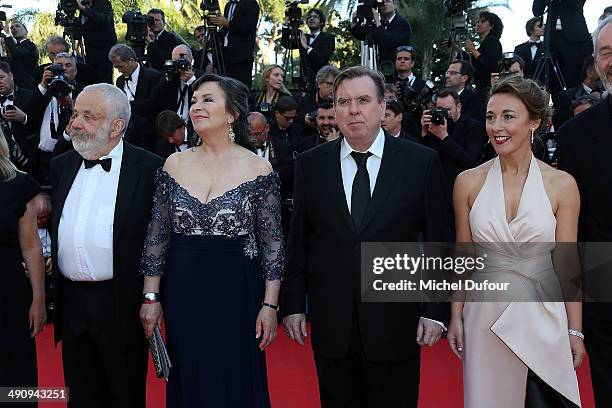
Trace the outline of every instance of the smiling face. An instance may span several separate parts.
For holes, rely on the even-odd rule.
[[[595,64],[600,78],[607,91],[612,94],[612,24],[608,24],[600,33],[597,43],[597,47],[594,54],[595,56]]]
[[[223,134],[227,138],[229,127],[228,123],[233,123],[234,117],[226,110],[226,97],[225,93],[216,82],[210,81],[202,84],[194,92],[191,102],[191,107],[189,113],[195,130],[200,137],[219,134]]]
[[[487,106],[486,123],[486,130],[490,141],[498,155],[500,156],[531,149],[531,130],[539,127],[540,123],[540,119],[534,119],[530,118],[528,110],[522,101],[513,94],[496,94],[491,97]]]
[[[384,118],[385,104],[384,98],[379,102],[376,86],[373,80],[367,76],[354,78],[343,80],[338,86],[335,97],[335,105],[336,121],[340,130],[347,140],[352,145],[371,145],[379,131],[381,126],[381,122]]]

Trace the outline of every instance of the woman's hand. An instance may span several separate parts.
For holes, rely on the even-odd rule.
[[[581,364],[585,355],[585,348],[583,340],[579,337],[573,335],[569,335],[570,342],[570,346],[573,358],[573,365],[576,370]]]
[[[277,311],[267,306],[262,306],[258,315],[256,322],[256,338],[262,338],[259,347],[263,351],[269,346],[277,335]]]
[[[147,304],[145,303],[142,304],[140,312],[140,318],[147,338],[152,337],[154,329],[156,325],[161,325],[163,314],[162,308],[160,302]]]
[[[475,45],[471,39],[467,39],[465,44],[465,48],[470,54],[474,54],[476,50],[476,49]]]
[[[452,351],[459,359],[463,359],[463,323],[462,319],[458,318],[452,318],[449,324],[448,329],[447,337],[449,345]]]
[[[32,301],[29,311],[29,325],[31,332],[31,337],[33,338],[43,330],[46,322],[47,317],[46,312],[46,307],[44,299],[37,299]]]

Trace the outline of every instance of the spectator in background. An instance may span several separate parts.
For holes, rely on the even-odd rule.
[[[491,74],[491,85],[495,85],[499,80],[509,76],[518,76],[522,78],[525,78],[524,71],[525,63],[521,56],[515,54],[510,58],[503,57],[503,64],[501,61],[497,70],[501,72],[495,72]]]
[[[469,86],[474,76],[474,68],[468,61],[462,60],[453,60],[450,64],[445,74],[445,86],[454,89],[460,97],[462,108],[462,114],[467,115],[479,121],[484,122],[484,108],[483,99],[474,91]]]
[[[80,19],[83,24],[82,30],[86,54],[86,63],[92,67],[96,76],[96,82],[102,82],[112,84],[113,70],[112,65],[108,59],[108,53],[112,46],[117,43],[117,37],[115,31],[113,9],[110,0],[93,0],[90,2],[91,6],[84,6],[80,0],[76,0],[77,6],[80,10]]]
[[[390,135],[396,138],[414,140],[412,141],[417,141],[417,139],[407,133],[402,127],[402,123],[404,115],[404,108],[402,102],[393,100],[388,102],[387,100],[384,118],[382,122],[382,128]]]
[[[426,85],[426,82],[422,79],[415,76],[412,70],[413,70],[416,60],[416,54],[415,49],[411,46],[401,46],[396,49],[395,56],[395,82],[407,82],[416,92],[420,92]]]
[[[326,65],[317,72],[315,80],[316,84],[316,91],[305,94],[299,101],[298,105],[296,121],[298,123],[303,123],[310,127],[314,128],[315,118],[312,113],[317,110],[320,105],[323,101],[331,101],[333,98],[333,84],[336,77],[340,72],[337,68],[331,65]]]
[[[587,110],[601,102],[601,98],[595,95],[584,95],[572,101],[572,116],[575,116]]]
[[[185,121],[175,112],[169,110],[161,111],[157,117],[155,123],[156,132],[159,138],[156,143],[154,153],[165,159],[174,153],[185,151],[191,146],[187,139],[187,131]]]
[[[252,99],[249,104],[250,108],[250,111],[257,111],[263,114],[270,122],[274,116],[273,114],[278,100],[283,96],[291,96],[284,83],[284,73],[283,68],[279,65],[273,64],[265,67],[261,74],[261,91],[251,94]]]
[[[333,101],[323,101],[317,110],[316,121],[318,132],[318,139],[315,145],[321,144],[327,141],[331,141],[337,139],[339,136],[339,131],[336,124],[335,113],[333,105]]]
[[[490,85],[490,74],[496,71],[498,62],[502,59],[502,48],[500,40],[504,27],[500,18],[494,13],[487,11],[480,13],[476,27],[476,31],[479,37],[480,46],[477,48],[470,38],[467,40],[465,46],[466,50],[471,56],[471,62],[474,68],[474,85],[483,100],[486,92]]]
[[[265,116],[259,112],[250,112],[247,117],[249,128],[249,134],[250,140],[256,149],[256,154],[270,161],[272,161],[275,157],[271,141],[269,137],[270,125],[269,125]]]
[[[533,17],[526,22],[525,29],[529,40],[524,43],[517,45],[514,50],[514,53],[522,58],[524,62],[524,73],[526,78],[533,78],[536,67],[540,59],[543,55],[543,44],[541,39],[544,34],[544,25],[541,17]]]
[[[11,36],[2,38],[0,36],[0,44],[5,43],[8,53],[8,60],[14,74],[14,79],[16,87],[31,89],[33,88],[34,75],[38,62],[39,53],[37,47],[31,40],[27,38],[28,31],[24,24],[17,22],[12,22],[10,25]]]
[[[206,39],[207,29],[205,25],[199,25],[194,30],[194,36],[197,43],[202,47],[193,53],[194,57],[194,67],[199,70],[203,72],[212,72],[212,65],[210,64],[212,59],[212,55],[208,49],[208,44],[206,43]]]
[[[175,47],[182,43],[174,34],[165,30],[165,13],[160,9],[153,8],[148,11],[147,16],[154,18],[154,23],[150,24],[149,26],[154,36],[154,40],[148,44],[146,52],[147,54],[147,61],[151,68],[155,69],[160,72],[163,72],[164,61],[172,59],[172,52]]]
[[[53,35],[49,37],[45,43],[45,48],[46,54],[50,62],[38,66],[35,70],[33,87],[36,88],[42,79],[43,73],[46,67],[50,65],[54,60],[56,55],[60,53],[70,53],[70,46],[62,36]],[[76,82],[84,86],[86,86],[97,82],[95,71],[93,71],[92,67],[81,62],[79,56],[77,56],[77,72]]]

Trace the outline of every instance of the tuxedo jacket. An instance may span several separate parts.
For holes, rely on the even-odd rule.
[[[583,11],[586,0],[534,0],[532,9],[534,16],[542,16],[547,6],[550,7],[551,14],[549,15],[549,19],[553,24],[553,32],[557,32],[555,29],[557,19],[561,19],[562,29],[560,32],[561,36],[569,43],[581,43],[586,41],[590,41],[591,37],[587,26]]]
[[[295,168],[294,210],[288,239],[286,271],[281,291],[281,309],[285,315],[305,312],[305,293],[307,293],[312,329],[312,342],[314,353],[329,358],[342,358],[348,351],[354,319],[358,320],[364,352],[369,361],[388,362],[415,358],[418,354],[415,338],[419,316],[443,321],[448,312],[447,306],[439,304],[393,303],[360,303],[360,270],[361,242],[418,242],[421,235],[425,241],[449,241],[449,204],[445,197],[442,172],[437,154],[433,150],[409,141],[401,140],[386,135],[382,159],[373,194],[361,226],[357,228],[351,218],[344,193],[340,161],[341,138],[323,144],[298,155]]]
[[[461,111],[462,115],[467,115],[474,119],[484,123],[485,117],[485,107],[480,95],[476,92],[468,88],[464,88],[460,95],[460,101],[462,106]]]
[[[396,48],[402,45],[411,45],[411,27],[408,21],[397,13],[393,19],[386,28],[382,25],[370,32],[368,39],[378,46],[379,63],[383,61],[388,61],[395,62],[395,52]],[[368,35],[359,25],[354,28],[350,27],[350,32],[359,40],[364,41]]]
[[[290,37],[290,28],[283,26],[281,40],[282,46],[286,49],[290,47],[299,49],[300,55],[304,62],[306,71],[305,74],[309,83],[315,85],[316,75],[320,68],[329,64],[329,61],[335,49],[335,36],[322,30],[310,45],[312,49],[310,52],[302,48],[297,38],[297,44],[291,44]],[[309,38],[310,34],[306,34],[306,37]]]
[[[137,85],[135,90],[131,89],[134,94],[134,101],[131,102],[132,112],[142,116],[156,118],[152,115],[151,108],[151,103],[150,98],[152,97],[155,86],[163,79],[163,75],[158,71],[154,69],[145,67],[143,64],[140,64],[140,68]],[[119,75],[116,81],[116,86],[123,91],[125,83],[125,76]]]
[[[554,107],[553,123],[556,129],[560,129],[563,124],[572,118],[573,114],[572,109],[572,102],[577,99],[588,94],[582,83],[579,86],[571,88],[554,93],[552,99]]]
[[[117,38],[114,26],[114,18],[112,6],[109,0],[94,0],[92,6],[81,11],[81,15],[87,16],[82,28],[85,46],[87,63],[96,64],[108,61],[108,53],[111,47],[117,43]]]
[[[474,77],[474,82],[477,91],[481,94],[491,85],[491,73],[498,71],[498,64],[503,55],[502,48],[499,38],[489,34],[481,43],[478,50],[481,53],[478,59],[474,58],[470,59],[475,70]]]
[[[533,78],[534,73],[536,68],[539,61],[543,56],[543,42],[537,43],[537,49],[535,54],[535,58],[532,58],[531,45],[528,40],[527,42],[517,45],[514,50],[514,53],[520,56],[525,62],[524,73],[525,77],[529,78]]]
[[[574,177],[578,185],[581,200],[578,235],[578,242],[612,242],[612,188],[612,170],[609,163],[609,154],[612,149],[612,97],[608,95],[608,99],[587,110],[565,123],[557,132],[558,165],[560,169],[568,172]],[[610,260],[606,262],[599,262],[597,267],[590,266],[585,272],[587,291],[597,287],[603,287],[609,300],[609,292]],[[585,302],[584,307],[585,316],[591,316],[602,322],[606,322],[608,328],[612,321],[612,303]],[[608,343],[611,339],[603,330],[601,342],[606,335]],[[585,259],[588,264],[588,255]]]
[[[255,41],[257,26],[260,10],[258,3],[254,0],[240,0],[235,8],[228,28],[223,27],[220,31],[220,36],[222,44],[226,34],[228,34],[228,42],[227,47],[223,47],[223,56],[226,69],[230,64],[239,63],[252,63],[254,56]],[[228,18],[229,9],[231,5],[229,1],[224,8],[224,16]]]
[[[22,88],[32,89],[33,78],[36,67],[37,67],[39,54],[36,46],[29,38],[17,44],[12,38],[6,38],[5,43],[10,56],[9,62],[13,73],[15,85]]]
[[[163,165],[163,160],[159,157],[134,146],[124,141],[124,147],[115,206],[113,230],[113,278],[112,282],[115,308],[114,313],[115,329],[118,336],[126,341],[137,340],[144,336],[139,319],[143,282],[143,276],[139,274],[142,251],[152,210],[154,187],[154,176],[158,168]],[[51,160],[50,174],[53,209],[51,220],[51,234],[52,242],[55,342],[62,340],[62,301],[63,279],[58,261],[58,231],[61,216],[66,199],[83,160],[74,149]]]
[[[32,111],[31,113],[29,106],[29,101],[32,95],[32,90],[21,88],[15,88],[13,104],[22,110],[28,115],[28,119],[25,124],[21,123],[13,122],[11,127],[13,136],[17,144],[23,153],[32,161],[36,149],[38,145],[36,138],[36,133],[38,129],[36,127],[36,122],[33,117],[31,121]]]
[[[150,43],[147,47],[147,51],[146,55],[149,66],[159,72],[163,72],[164,61],[172,59],[172,50],[178,45],[182,44],[182,43],[175,34],[167,31],[163,31],[156,40]]]

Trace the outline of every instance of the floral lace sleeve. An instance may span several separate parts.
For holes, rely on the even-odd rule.
[[[169,188],[169,176],[164,170],[160,169],[156,172],[155,181],[156,188],[153,198],[153,203],[152,216],[148,226],[140,268],[142,273],[146,276],[162,276],[165,270],[166,256],[166,252],[169,245],[172,225],[169,210],[170,205]]]
[[[281,279],[284,266],[284,244],[281,220],[281,208],[280,181],[278,174],[274,173],[269,177],[264,178],[267,182],[261,185],[259,201],[256,211],[256,232],[260,255],[260,260],[263,276],[268,280],[274,280]]]

